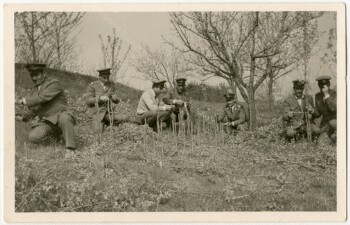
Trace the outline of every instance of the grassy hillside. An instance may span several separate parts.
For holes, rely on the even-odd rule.
[[[77,73],[73,73],[59,70],[55,69],[47,68],[45,71],[47,75],[54,78],[59,80],[62,83],[63,87],[69,91],[73,98],[78,98],[85,93],[88,85],[89,84],[97,79],[97,77],[90,76]],[[15,64],[15,83],[16,87],[27,88],[32,88],[33,84],[28,73],[23,64]],[[137,102],[142,93],[141,91],[122,84],[120,83],[116,83],[117,87],[118,93],[123,99],[129,99],[133,103]]]
[[[79,211],[83,212],[98,211],[114,211],[118,212],[131,211],[336,211],[336,148],[332,146],[320,146],[302,141],[295,143],[286,143],[280,137],[281,126],[278,111],[271,113],[265,104],[259,104],[259,128],[254,132],[242,132],[234,136],[229,136],[223,133],[222,128],[213,123],[212,116],[220,110],[222,103],[195,102],[195,106],[202,120],[198,132],[192,135],[186,135],[183,131],[178,134],[168,131],[164,131],[158,134],[151,131],[148,127],[129,124],[107,129],[101,137],[93,132],[85,115],[85,104],[83,100],[87,84],[97,78],[48,69],[49,75],[61,80],[70,95],[70,104],[79,119],[76,129],[80,155],[66,158],[62,143],[52,146],[43,146],[33,145],[27,142],[27,134],[31,125],[16,121],[16,172],[15,195],[16,211],[21,212],[44,211]],[[140,91],[118,84],[119,90],[130,99],[130,103],[121,103],[117,110],[130,114],[134,112]],[[22,65],[16,65],[16,97],[25,95],[30,81]]]

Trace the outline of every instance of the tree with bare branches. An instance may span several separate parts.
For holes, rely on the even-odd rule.
[[[121,49],[125,47],[123,47],[123,40],[116,34],[116,30],[117,29],[113,28],[113,34],[111,35],[107,35],[106,39],[105,41],[101,34],[99,34],[100,41],[101,45],[102,57],[102,63],[105,68],[110,67],[111,69],[111,74],[114,79],[117,79],[122,78],[120,71],[122,66],[124,65],[127,58],[129,54],[131,49],[131,44],[127,45],[126,49]]]
[[[16,50],[19,54],[16,55],[18,61],[31,62],[44,62],[44,51],[46,43],[47,37],[52,33],[51,26],[52,25],[49,19],[50,12],[15,12],[15,22],[16,36],[15,42]]]
[[[331,72],[333,77],[336,78],[337,74],[336,75],[337,56],[337,29],[335,25],[334,27],[328,30],[328,40],[326,44],[326,48],[324,54],[321,59],[329,68]],[[334,12],[333,18],[335,24],[336,22],[336,14]]]
[[[272,110],[274,105],[274,99],[273,86],[276,80],[284,76],[289,74],[300,66],[305,55],[304,52],[304,47],[303,43],[304,35],[301,31],[303,30],[303,21],[305,20],[307,23],[308,34],[307,35],[309,49],[313,48],[319,39],[320,35],[316,19],[324,14],[316,12],[308,13],[308,17],[304,17],[304,14],[296,12],[268,12],[263,14],[264,18],[262,23],[263,29],[259,29],[259,31],[264,33],[258,38],[262,40],[262,44],[269,42],[276,33],[284,33],[283,39],[277,40],[281,42],[274,47],[278,48],[279,54],[266,58],[266,62],[259,68],[263,71],[266,71],[268,76],[266,81],[268,89],[269,108]],[[273,37],[272,40],[276,40]]]
[[[170,13],[172,23],[176,34],[182,43],[182,47],[178,47],[182,53],[192,53],[191,62],[205,72],[223,78],[236,85],[241,95],[247,104],[249,109],[250,129],[256,128],[256,120],[255,93],[257,89],[264,81],[271,72],[273,65],[272,60],[283,52],[282,46],[289,40],[291,31],[301,26],[301,14],[297,15],[295,20],[280,20],[281,26],[275,27],[270,23],[274,21],[272,12],[180,12],[180,13]],[[284,13],[280,13],[282,18],[286,17]],[[267,30],[266,27],[273,27],[274,29]]]
[[[74,59],[75,57],[73,49],[76,43],[76,35],[72,35],[72,32],[76,30],[80,23],[85,13],[71,13],[64,12],[60,13],[54,13],[51,15],[52,23],[52,31],[51,38],[54,55],[51,58],[51,62],[49,63],[52,67],[60,69],[68,70],[72,70],[74,67]]]
[[[17,12],[15,15],[15,38],[16,60],[18,62],[41,62],[46,64],[50,67],[62,69],[69,69],[74,63],[75,55],[74,47],[76,43],[75,35],[72,34],[79,24],[85,13],[49,12]]]
[[[184,57],[180,52],[173,48],[173,49],[169,51],[165,51],[164,49],[156,50],[152,50],[147,46],[143,46],[143,48],[140,52],[135,60],[134,65],[137,71],[142,73],[146,79],[159,79],[166,80],[169,84],[171,89],[175,87],[175,80],[180,77],[184,78],[193,75],[194,68]]]

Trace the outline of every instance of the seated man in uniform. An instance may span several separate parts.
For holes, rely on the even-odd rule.
[[[285,123],[285,128],[284,132],[286,139],[290,140],[293,138],[298,138],[303,135],[307,135],[307,118],[310,122],[310,128],[311,134],[315,135],[319,134],[319,128],[313,123],[313,119],[311,114],[314,109],[314,105],[312,97],[309,95],[305,95],[304,92],[305,81],[301,80],[294,80],[293,85],[294,93],[290,96],[284,100],[284,114],[282,118]]]
[[[47,66],[44,64],[35,63],[26,65],[34,85],[29,95],[29,97],[20,99],[19,103],[29,107],[29,112],[21,119],[26,122],[38,116],[39,121],[33,125],[32,129],[29,134],[29,141],[33,143],[44,143],[49,144],[54,141],[58,141],[62,133],[66,149],[74,151],[76,148],[75,136],[74,131],[75,119],[72,112],[68,108],[67,98],[63,89],[59,81],[45,76],[44,68]]]
[[[169,90],[164,94],[162,99],[165,104],[170,105],[174,105],[175,107],[171,115],[173,122],[179,122],[179,119],[184,120],[186,120],[189,116],[193,115],[189,112],[191,112],[190,107],[190,99],[186,90],[186,78],[179,78],[177,79],[176,80],[176,85],[175,89]],[[182,116],[182,118],[179,118],[180,113]]]
[[[222,115],[217,115],[217,122],[219,123],[223,123],[225,127],[225,132],[229,134],[232,134],[234,130],[239,131],[246,130],[247,128],[247,122],[246,124],[247,119],[246,114],[244,108],[244,106],[236,101],[234,97],[235,97],[234,93],[230,89],[224,96],[226,103],[221,114]]]
[[[105,69],[98,70],[99,74],[99,79],[89,84],[87,90],[86,102],[88,106],[87,114],[92,120],[92,127],[95,131],[102,132],[104,128],[104,126],[112,124],[113,125],[118,125],[123,123],[131,121],[127,115],[114,112],[114,104],[118,104],[121,100],[116,93],[116,88],[115,83],[109,80],[111,73],[109,68]]]
[[[321,76],[317,78],[317,79],[320,92],[315,95],[315,100],[316,106],[314,111],[313,116],[317,118],[322,116],[322,120],[320,126],[320,132],[321,134],[319,138],[319,143],[323,143],[327,142],[330,137],[333,142],[337,141],[336,140],[337,118],[337,98],[335,90],[330,89],[330,82],[331,76]]]
[[[163,126],[166,127],[166,123],[170,121],[170,117],[171,113],[175,106],[164,104],[160,99],[162,95],[164,89],[164,85],[166,81],[162,80],[153,80],[152,83],[153,83],[152,88],[145,91],[142,95],[139,101],[137,109],[137,113],[141,119],[143,124],[146,122],[149,126],[153,128],[154,131],[157,131],[157,117],[159,122],[162,121]]]

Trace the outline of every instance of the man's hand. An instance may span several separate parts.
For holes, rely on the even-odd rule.
[[[180,100],[173,100],[173,103],[176,105],[183,106],[184,105],[184,101]]]
[[[99,99],[104,102],[109,100],[109,97],[105,95],[102,96],[101,95]]]
[[[322,89],[322,91],[324,95],[324,97],[325,99],[329,97],[329,89],[327,85],[324,85]]]
[[[118,97],[117,94],[114,94],[110,96],[110,99],[114,102],[118,103],[122,101],[121,98]]]
[[[288,112],[288,117],[293,117],[293,112],[291,111]]]
[[[165,108],[166,111],[170,111],[174,109],[176,107],[173,105],[166,105]]]
[[[315,113],[314,112],[314,108],[312,106],[308,106],[308,112],[311,114]]]
[[[18,104],[26,105],[26,101],[25,98],[23,98],[17,101]]]
[[[15,120],[19,121],[23,121],[24,116],[23,118],[23,116],[17,116],[19,115],[15,116]]]

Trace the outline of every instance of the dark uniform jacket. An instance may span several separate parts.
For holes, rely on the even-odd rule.
[[[107,111],[108,103],[109,102],[102,102],[99,98],[99,97],[104,95],[109,96],[112,102],[116,104],[120,101],[116,96],[112,97],[112,95],[114,95],[116,91],[116,87],[114,83],[110,81],[103,85],[101,81],[97,80],[89,84],[87,90],[86,102],[88,106],[87,115],[94,118],[100,120],[98,121],[102,121]],[[110,104],[110,110],[112,106]]]
[[[323,116],[320,127],[321,127],[328,123],[331,119],[336,119],[337,115],[336,114],[337,102],[336,95],[336,91],[332,90],[329,90],[330,97],[326,99],[324,99],[324,95],[321,91],[315,95],[315,101],[316,105],[315,109],[314,116],[317,117]]]
[[[191,101],[190,103],[190,98],[187,91],[182,92],[181,94],[176,91],[178,90],[174,89],[169,89],[171,90],[165,91],[167,92],[163,94],[161,98],[164,103],[168,105],[170,105],[172,104],[172,100],[177,99],[177,100],[181,100],[185,102],[186,102],[187,109],[190,113]],[[174,110],[174,113],[178,114],[180,110],[180,107],[178,106],[176,106]]]
[[[307,109],[307,108],[311,106],[312,108],[314,107],[314,103],[312,97],[309,95],[303,95],[305,96],[301,98],[301,106],[299,103],[296,96],[292,95],[285,99],[284,104],[284,112],[283,119],[287,124],[285,125],[290,126],[291,126],[296,129],[305,124],[305,113],[304,113]],[[289,111],[295,112],[295,114],[293,114],[293,117],[289,117],[288,114]]]
[[[57,124],[58,118],[61,112],[65,111],[69,114],[74,118],[73,114],[68,108],[67,98],[63,90],[59,81],[57,80],[46,77],[44,81],[40,86],[39,91],[37,86],[33,87],[28,98],[26,98],[26,104],[30,110],[29,114],[26,115],[26,118],[30,118],[36,115],[41,119],[47,120],[54,124]]]
[[[243,124],[247,120],[246,115],[244,108],[244,106],[240,103],[236,102],[232,107],[229,107],[227,104],[223,109],[223,111],[221,115],[219,115],[218,120],[218,122],[224,122],[225,118],[227,118],[227,122],[234,122],[236,126],[237,125]]]

